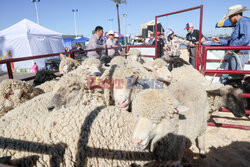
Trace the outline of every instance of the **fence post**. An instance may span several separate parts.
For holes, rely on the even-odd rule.
[[[13,75],[11,67],[11,63],[9,62],[6,63],[7,67],[8,75],[9,79],[13,79]]]

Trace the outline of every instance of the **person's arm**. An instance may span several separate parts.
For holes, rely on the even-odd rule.
[[[250,22],[248,21],[241,21],[239,24],[239,33],[240,37],[233,39],[230,41],[230,46],[247,46],[249,44],[250,40]]]
[[[187,46],[191,44],[191,42],[189,41],[176,36],[176,38],[179,38],[177,40],[182,44],[183,44]]]

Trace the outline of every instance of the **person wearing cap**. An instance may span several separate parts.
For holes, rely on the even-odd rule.
[[[157,58],[162,58],[160,57],[164,56],[164,48],[163,50],[164,46],[164,42],[162,38],[161,37],[161,32],[157,32],[156,36],[157,34]],[[152,45],[155,45],[155,41],[153,41]]]
[[[167,29],[167,44],[165,45],[167,54],[165,55],[164,59],[167,60],[169,58],[179,58],[181,53],[180,48],[181,44],[183,44],[187,46],[191,44],[191,42],[181,38],[182,37],[179,37],[175,35],[173,30],[171,29]]]
[[[118,47],[116,48],[115,49],[115,56],[121,55],[120,54],[120,53],[122,49],[121,48],[121,44],[119,42],[119,35],[116,33],[115,32],[114,39],[114,45]]]
[[[189,54],[190,52],[189,63],[191,63],[195,68],[195,62],[196,52],[195,45],[198,44],[199,40],[199,30],[195,29],[194,28],[193,24],[191,23],[187,23],[185,28],[188,32],[188,34],[186,36],[186,40],[190,41],[191,42],[189,46],[188,45]],[[205,38],[201,33],[201,43],[205,42]]]
[[[114,32],[111,30],[107,33],[108,37],[108,38],[106,42],[107,48],[116,47],[118,47],[113,43],[114,37]],[[111,59],[112,58],[115,56],[115,49],[108,49],[108,55]]]
[[[229,7],[228,12],[224,18],[225,20],[228,16],[232,25],[235,26],[234,30],[231,36],[230,40],[226,40],[220,39],[217,37],[213,37],[212,40],[215,43],[220,43],[221,45],[234,46],[250,46],[250,21],[242,15],[242,12],[249,10],[250,9],[247,9],[241,5],[236,5]],[[224,64],[224,69],[227,70],[244,70],[244,65],[248,62],[249,56],[249,50],[236,50],[234,51],[227,51],[227,55],[223,58],[226,62]],[[223,74],[221,78],[221,82],[224,83],[226,82],[226,78],[228,77],[228,74]]]
[[[95,33],[90,38],[88,45],[88,49],[99,49],[101,50],[93,51],[89,51],[87,54],[88,57],[100,58],[102,54],[102,49],[106,49],[106,45],[102,42],[101,38],[103,35],[103,27],[99,26],[97,26],[94,31]]]

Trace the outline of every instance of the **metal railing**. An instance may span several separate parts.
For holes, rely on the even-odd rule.
[[[200,71],[199,68],[197,70],[199,70],[203,75],[209,75],[233,74],[250,74],[250,70],[210,70],[206,69],[207,62],[218,62],[221,60],[209,59],[207,57],[207,51],[210,50],[250,50],[250,46],[212,46],[202,45],[202,55],[200,58],[199,56],[197,62],[198,67],[200,67],[201,67]],[[208,126],[212,126],[230,128],[234,128],[241,129],[250,130],[250,126],[238,125],[229,124],[217,123],[208,122]],[[250,98],[250,94],[248,93],[243,93],[241,97]],[[229,111],[223,108],[221,111],[222,112],[229,112]],[[250,114],[250,110],[245,110],[246,115],[247,114]],[[223,59],[223,58],[224,57],[220,58]],[[249,60],[248,62],[250,62]]]

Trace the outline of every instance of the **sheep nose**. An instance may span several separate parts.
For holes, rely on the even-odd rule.
[[[56,107],[52,106],[48,106],[50,107],[47,107],[48,111],[50,112]]]
[[[133,140],[134,146],[134,147],[138,147],[142,142],[142,140],[138,138],[136,138]]]

